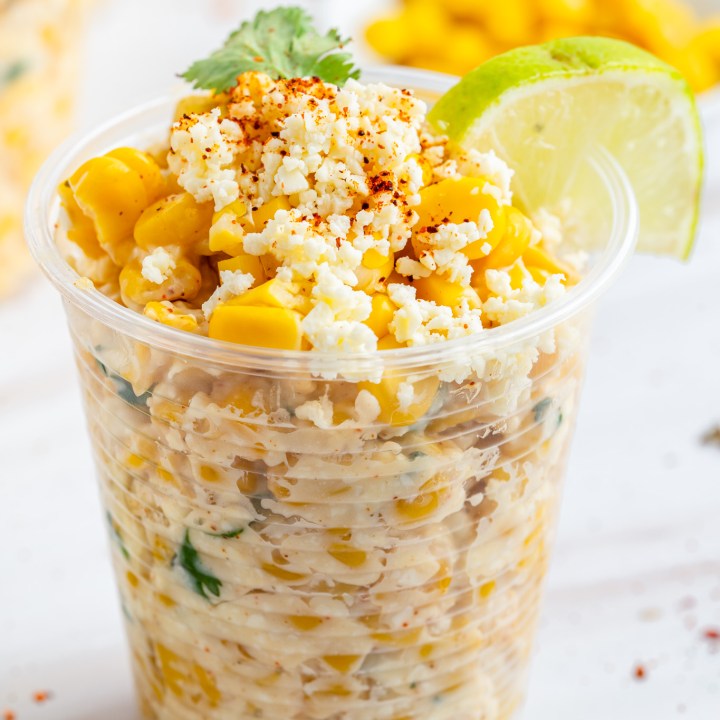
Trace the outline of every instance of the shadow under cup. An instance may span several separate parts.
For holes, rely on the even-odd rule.
[[[173,103],[166,100],[135,112],[55,154],[38,177],[28,204],[26,225],[35,256],[63,295],[75,348],[142,710],[147,718],[182,719],[509,720],[522,704],[536,620],[581,382],[592,306],[632,249],[637,228],[636,209],[624,176],[605,154],[587,159],[583,182],[594,183],[597,247],[588,276],[561,299],[523,319],[476,336],[429,347],[386,351],[370,357],[284,352],[234,346],[161,326],[80,285],[58,250],[52,234],[59,207],[53,188],[83,160],[121,144],[142,144],[166,127]],[[438,93],[452,81],[434,74],[393,69],[372,73],[370,78]],[[401,410],[388,410],[402,396]]]

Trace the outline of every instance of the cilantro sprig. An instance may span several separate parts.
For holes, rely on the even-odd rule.
[[[199,555],[192,543],[190,539],[189,529],[186,529],[182,544],[179,549],[176,557],[178,563],[188,575],[192,586],[193,590],[205,598],[209,600],[207,592],[219,598],[222,585],[222,581],[212,575],[203,565]]]
[[[181,76],[198,88],[222,92],[234,87],[238,74],[249,71],[262,72],[276,79],[315,76],[329,83],[342,86],[349,78],[358,78],[361,72],[354,66],[351,54],[342,49],[350,39],[343,39],[335,28],[322,35],[314,28],[312,16],[300,7],[280,7],[270,11],[259,11],[253,20],[243,22],[240,27],[229,36],[222,47],[214,52],[208,58],[194,62]]]

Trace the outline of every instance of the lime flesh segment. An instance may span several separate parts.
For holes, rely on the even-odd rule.
[[[623,167],[635,192],[640,214],[639,250],[685,258],[692,248],[698,216],[703,170],[702,132],[693,93],[681,73],[652,55],[623,41],[593,37],[565,38],[542,45],[519,48],[493,58],[466,75],[436,103],[428,115],[432,125],[459,146],[495,151],[515,169],[514,190],[520,204],[532,209],[557,207],[568,200],[581,216],[591,219],[593,196],[582,191],[588,187],[582,176],[588,154],[603,146]]]

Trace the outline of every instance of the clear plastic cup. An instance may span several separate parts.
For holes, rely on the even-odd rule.
[[[637,231],[637,212],[625,176],[602,151],[587,161],[582,180],[596,198],[595,252],[588,276],[561,299],[527,317],[476,336],[437,345],[358,356],[266,350],[213,341],[157,324],[87,287],[65,261],[53,236],[59,209],[54,187],[84,160],[121,144],[143,145],[162,136],[173,106],[167,100],[137,110],[58,152],[39,174],[27,205],[27,233],[36,258],[63,295],[74,342],[141,707],[146,717],[179,720],[258,718],[270,720],[509,720],[521,707],[543,580],[547,568],[563,473],[578,402],[592,306],[631,252]],[[453,79],[428,73],[390,69],[365,76],[416,89],[429,97],[447,87]],[[373,420],[369,396],[380,398],[381,415]]]
[[[46,157],[71,131],[74,105],[78,87],[78,71],[81,57],[82,39],[88,0],[25,0],[18,2],[0,0],[0,297],[19,287],[32,264],[23,239],[21,210],[31,180]]]

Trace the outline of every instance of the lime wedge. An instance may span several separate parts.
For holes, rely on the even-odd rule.
[[[591,217],[593,199],[581,177],[588,153],[602,146],[621,164],[634,189],[640,212],[639,250],[686,258],[692,247],[698,218],[703,169],[702,132],[693,93],[681,73],[654,56],[628,43],[605,38],[580,37],[557,40],[543,45],[519,48],[495,57],[466,75],[434,105],[429,115],[430,122],[454,143],[483,150],[492,148],[515,169],[515,192],[520,204],[530,208],[552,208],[567,200],[586,217]]]

